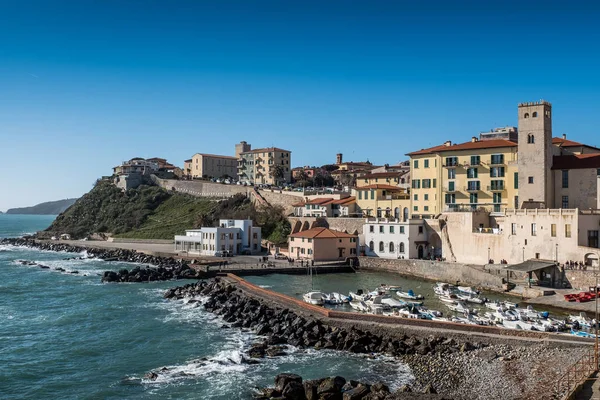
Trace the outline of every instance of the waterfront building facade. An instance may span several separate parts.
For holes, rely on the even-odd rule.
[[[415,220],[401,221],[400,219],[382,218],[368,218],[363,226],[364,248],[364,254],[367,256],[394,259],[420,259],[427,258],[436,253],[435,249],[430,246],[427,240],[427,232],[425,228],[425,224],[423,220]]]
[[[232,255],[249,254],[258,254],[261,250],[261,228],[253,226],[252,220],[219,220],[219,227],[204,227],[197,229],[186,230],[185,236],[181,235],[175,236],[175,251],[195,255],[215,256],[227,252]]]
[[[356,199],[358,210],[364,217],[391,218],[400,219],[404,221],[409,219],[410,196],[406,189],[388,184],[370,184],[363,186],[358,186],[353,189],[353,195]]]
[[[354,234],[350,234],[322,227],[319,227],[292,234],[288,238],[289,257],[296,259],[305,259],[317,261],[343,261],[350,257],[356,257],[358,248],[358,235]]]
[[[357,216],[357,209],[355,197],[346,197],[338,199],[330,198],[316,198],[293,204],[295,217],[315,217],[319,218],[330,217],[353,217]]]

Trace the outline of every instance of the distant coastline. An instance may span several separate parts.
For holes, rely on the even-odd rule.
[[[57,215],[63,212],[76,202],[77,199],[74,198],[70,199],[66,199],[55,201],[41,203],[34,206],[29,207],[13,208],[7,210],[5,214],[34,215]]]

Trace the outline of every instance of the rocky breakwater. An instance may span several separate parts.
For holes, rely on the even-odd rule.
[[[254,397],[259,400],[274,399],[307,400],[397,400],[405,399],[421,400],[443,400],[451,398],[436,394],[429,386],[423,393],[414,392],[409,385],[404,385],[393,394],[387,385],[381,381],[371,384],[346,379],[339,376],[310,380],[304,380],[300,375],[285,373],[276,376],[274,386],[258,390]]]
[[[259,360],[264,357],[274,357],[285,353],[287,345],[302,348],[327,349],[374,355],[378,354],[391,356],[410,367],[414,380],[411,384],[413,391],[434,391],[454,399],[532,399],[560,397],[567,387],[558,387],[557,382],[567,368],[577,361],[588,349],[581,347],[555,348],[539,342],[528,342],[519,346],[500,338],[476,341],[461,335],[446,335],[439,332],[410,335],[400,332],[398,328],[385,327],[377,324],[365,325],[310,317],[268,301],[259,300],[246,292],[238,289],[227,281],[216,279],[206,282],[200,282],[170,289],[163,294],[166,299],[185,299],[203,303],[205,310],[219,315],[231,328],[250,329],[258,335],[258,341],[247,350],[248,360]],[[380,398],[372,396],[365,398],[374,399]]]
[[[70,245],[65,243],[42,242],[26,238],[16,238],[12,239],[1,239],[0,244],[6,245],[21,246],[47,251],[81,253],[85,251],[89,257],[95,258],[107,261],[115,261],[148,264],[153,267],[141,267],[137,266],[130,270],[124,268],[117,271],[105,271],[102,277],[102,282],[145,282],[178,279],[196,279],[200,277],[200,273],[190,267],[186,262],[169,257],[162,257],[154,256],[127,249],[105,249]],[[72,257],[64,260],[75,259]],[[27,261],[23,264],[27,266]]]

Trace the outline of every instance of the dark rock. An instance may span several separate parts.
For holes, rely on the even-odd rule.
[[[286,399],[293,400],[305,400],[305,395],[304,388],[302,383],[298,381],[289,381],[285,386],[282,392],[282,396]]]
[[[360,400],[364,398],[369,392],[369,388],[365,386],[361,385],[358,386],[350,390],[343,393],[343,400]]]
[[[284,391],[283,390],[287,384],[291,382],[295,382],[302,383],[302,377],[296,374],[286,373],[280,373],[282,374],[278,374],[275,378],[275,389],[280,391]]]
[[[342,388],[346,382],[345,378],[337,376],[333,377],[325,378],[320,384],[317,390],[317,394],[321,395],[325,393],[340,393]]]
[[[430,383],[426,385],[423,391],[423,393],[428,394],[437,394],[437,392],[433,386],[432,387],[431,383]]]
[[[317,389],[322,380],[308,380],[303,382],[304,391],[306,399],[309,400],[318,400],[318,396]]]

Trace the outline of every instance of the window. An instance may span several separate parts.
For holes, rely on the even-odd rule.
[[[389,242],[389,252],[392,253],[396,250],[394,248],[394,244],[393,242]]]
[[[370,225],[369,228],[370,233],[374,233],[374,226],[372,225]]]
[[[456,157],[446,157],[445,162],[446,162],[446,166],[450,167],[459,165],[458,164],[458,158]]]
[[[427,201],[429,200],[428,194],[424,194],[424,200]]]
[[[448,188],[449,192],[454,192],[455,190],[455,181],[454,183],[453,181],[448,183]]]
[[[404,234],[405,233],[405,229],[404,226],[400,226],[400,234]]]
[[[491,167],[490,170],[490,177],[504,177],[505,175],[505,168],[503,167]]]
[[[384,243],[385,242],[381,241],[379,243],[379,252],[383,252],[385,251],[384,249],[385,245],[384,247]]]
[[[454,193],[447,193],[449,194],[445,194],[445,204],[455,204],[456,198]]]
[[[418,160],[414,160],[413,163],[413,168],[418,169]]]
[[[599,247],[599,231],[597,230],[589,230],[588,233],[588,247],[597,248]]]
[[[525,113],[524,116],[525,119],[529,118],[529,113]]]
[[[480,163],[480,156],[476,155],[478,156],[471,156],[470,159],[470,165],[479,165]]]
[[[350,254],[353,255],[357,254],[356,253],[356,248],[351,248],[350,250]]]
[[[512,235],[516,235],[517,233],[517,225],[516,223],[512,223],[511,226],[511,233]]]
[[[562,196],[562,208],[565,209],[569,208],[569,200],[568,196]]]
[[[429,211],[429,206],[425,205],[427,206],[424,206],[424,211]]]
[[[371,241],[369,243],[369,248],[372,253],[374,250],[374,243],[375,242]]]
[[[418,228],[418,232],[419,234],[423,234],[423,226],[419,226]]]
[[[532,114],[532,118],[536,118],[538,115],[538,113],[537,112],[533,112]]]
[[[379,227],[379,233],[384,233],[384,227],[385,226],[381,225]]]
[[[412,188],[415,189],[420,189],[421,185],[420,186],[421,182],[419,179],[414,179],[412,182]]]
[[[418,201],[418,194],[414,194],[413,196],[413,200],[416,201]]]
[[[502,180],[493,180],[492,179],[490,188],[492,191],[497,190],[504,190],[504,181]]]
[[[534,182],[534,177],[530,176],[529,178],[528,176],[528,182],[529,184],[533,184]]]
[[[381,218],[382,216],[382,212],[381,208],[378,208],[377,211],[377,218]]]
[[[371,196],[371,200],[374,200],[375,196],[375,191],[373,190],[370,191]]]
[[[389,229],[389,233],[392,234],[394,233],[394,226],[390,226]]]
[[[571,225],[569,224],[565,224],[565,236],[566,238],[570,238],[571,236]]]
[[[456,169],[448,169],[448,179],[455,179],[456,177]]]
[[[477,178],[478,176],[478,169],[476,168],[468,168],[467,171],[467,178],[471,179],[473,178]]]
[[[477,204],[478,202],[478,194],[476,193],[471,193],[470,196],[470,204]]]
[[[404,253],[405,251],[405,244],[401,242],[399,246],[399,251],[400,253]]]
[[[562,170],[562,188],[568,188],[569,181],[568,176],[568,170]]]
[[[308,243],[312,243],[312,238],[308,238],[307,241],[308,239]]]
[[[527,141],[528,144],[534,144],[535,142],[534,135],[532,134],[528,134]]]
[[[551,237],[556,237],[556,224],[551,224]]]
[[[537,230],[536,223],[532,223],[531,226],[531,234],[532,236],[536,236]]]
[[[429,168],[429,160],[425,159],[427,160],[424,160],[424,168]]]
[[[308,249],[308,251],[307,251],[309,255],[313,254],[313,253],[312,249]]]
[[[431,179],[423,179],[422,182],[422,186],[424,189],[427,188],[431,188]]]
[[[514,189],[518,189],[518,172],[514,172]]]
[[[435,188],[436,188],[436,179],[433,179],[432,182],[432,187]]]
[[[467,184],[468,185],[467,188],[468,191],[476,191],[480,190],[480,181],[468,181]]]
[[[493,203],[498,204],[502,202],[502,197],[501,193],[493,193]]]
[[[413,209],[413,211],[418,211],[418,206],[414,206]]]
[[[362,200],[362,191],[359,190],[358,192],[358,196],[359,200]]]
[[[494,165],[504,164],[504,155],[502,154],[494,154],[492,155],[491,156],[491,164]]]

